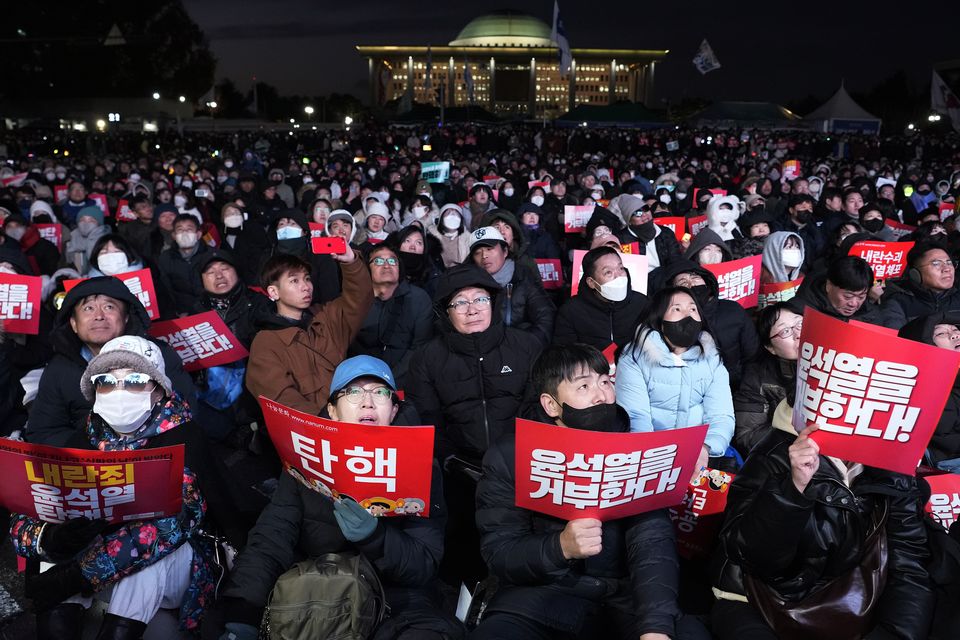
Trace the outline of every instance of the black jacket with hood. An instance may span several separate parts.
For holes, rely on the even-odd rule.
[[[298,209],[286,209],[272,214],[267,232],[271,246],[270,257],[279,253],[287,253],[302,259],[311,265],[311,279],[314,286],[312,304],[325,303],[332,301],[340,295],[342,290],[342,279],[338,263],[326,254],[313,254],[311,246],[311,233],[306,215]],[[288,218],[294,220],[301,228],[303,234],[300,238],[279,241],[276,234],[280,218]]]
[[[632,290],[629,285],[626,298],[618,302],[608,301],[586,284],[587,275],[585,273],[580,279],[578,295],[572,297],[560,307],[554,327],[553,344],[564,345],[575,343],[583,343],[593,346],[602,351],[615,342],[619,347],[623,347],[633,340],[641,315],[644,311],[648,301],[647,296]]]
[[[851,319],[875,325],[883,325],[881,310],[867,298],[853,316],[845,316],[838,313],[829,300],[826,293],[827,275],[823,275],[806,277],[798,289],[795,297],[797,301],[820,312],[845,322]]]
[[[407,397],[416,407],[425,423],[436,425],[435,457],[442,462],[454,454],[477,464],[491,444],[503,434],[512,432],[516,416],[527,387],[530,370],[541,349],[540,341],[530,333],[504,326],[499,309],[493,307],[490,327],[483,331],[469,334],[457,333],[449,319],[446,306],[455,292],[467,287],[480,287],[495,294],[500,288],[484,270],[472,265],[458,265],[448,270],[441,279],[435,299],[435,308],[440,321],[441,333],[413,355],[408,376]]]
[[[183,370],[181,358],[174,349],[161,341],[154,340],[147,335],[150,320],[144,307],[119,279],[106,276],[88,279],[74,287],[65,297],[51,333],[54,355],[42,373],[36,399],[32,406],[24,437],[28,442],[63,447],[85,447],[85,421],[93,406],[81,393],[80,380],[87,365],[86,348],[72,328],[69,321],[77,304],[86,297],[99,294],[124,302],[127,306],[128,319],[123,334],[141,336],[158,344],[164,359],[166,373],[175,389],[191,407],[197,406],[196,390],[190,376]]]

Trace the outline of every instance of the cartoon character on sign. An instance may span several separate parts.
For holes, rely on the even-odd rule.
[[[296,467],[284,462],[285,471],[295,478],[299,482],[306,487],[327,497],[335,499],[341,497],[338,493],[333,490],[320,480],[316,479],[308,480]]]
[[[367,498],[360,502],[361,506],[366,509],[369,513],[375,517],[380,517],[394,511],[397,507],[397,503],[387,498],[379,497]]]
[[[398,515],[410,515],[418,517],[424,512],[426,505],[424,500],[417,498],[405,498],[398,501],[394,513]]]

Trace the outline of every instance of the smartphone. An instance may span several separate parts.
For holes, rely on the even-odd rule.
[[[201,198],[205,198],[209,196],[209,192],[207,189],[203,188],[199,188],[195,190],[195,197]]]
[[[312,239],[312,250],[314,254],[346,254],[346,241],[341,237],[318,237]]]

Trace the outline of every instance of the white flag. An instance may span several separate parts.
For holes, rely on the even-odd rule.
[[[464,72],[463,76],[467,92],[469,104],[473,104],[475,100],[474,83],[469,63],[464,63]]]
[[[954,130],[960,132],[960,101],[934,69],[932,78],[931,91],[931,110],[949,116]]]
[[[693,59],[693,63],[697,70],[702,74],[708,73],[721,67],[720,63],[706,39],[704,39],[701,44],[696,55]]]
[[[567,37],[564,25],[559,13],[559,1],[555,0],[554,6],[553,23],[551,35],[551,39],[557,44],[560,63],[560,74],[564,76],[570,73],[572,62],[572,56],[568,38]]]

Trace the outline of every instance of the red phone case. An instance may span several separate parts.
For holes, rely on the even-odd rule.
[[[317,237],[312,239],[312,250],[314,254],[342,254],[346,253],[346,243],[344,239],[340,237]]]

